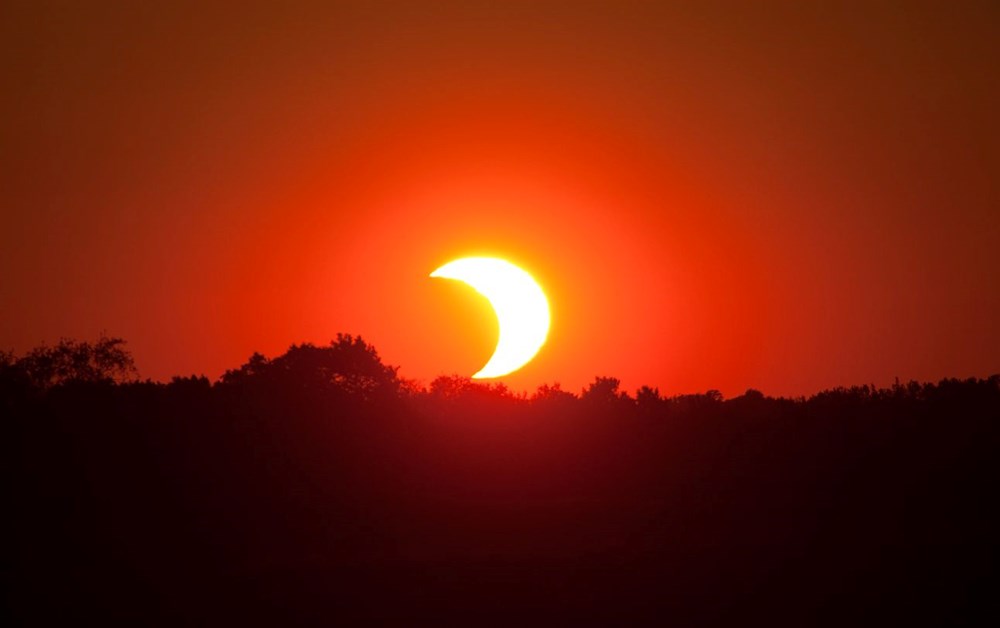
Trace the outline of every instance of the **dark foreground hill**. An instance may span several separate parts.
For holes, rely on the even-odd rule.
[[[981,625],[996,617],[1000,443],[1000,378],[829,391],[801,400],[772,399],[754,391],[727,401],[715,392],[664,399],[653,389],[625,396],[611,378],[600,378],[579,397],[547,386],[528,399],[456,378],[441,378],[424,391],[405,384],[359,339],[343,337],[329,347],[299,346],[273,361],[258,355],[214,384],[197,377],[164,384],[127,382],[131,363],[106,352],[103,367],[93,352],[70,360],[42,352],[34,362],[6,356],[0,371],[0,404],[5,482],[3,576],[5,625],[127,624],[134,625],[456,624],[461,625],[559,624]]]

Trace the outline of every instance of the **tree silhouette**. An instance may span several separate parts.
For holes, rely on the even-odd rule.
[[[292,345],[283,355],[270,359],[256,352],[240,369],[227,371],[221,379],[222,384],[233,386],[263,386],[271,389],[280,388],[291,391],[333,392],[360,400],[391,397],[398,394],[400,383],[396,376],[397,368],[383,364],[375,348],[365,342],[361,337],[348,334],[339,334],[328,346],[318,347],[310,343]]]
[[[541,405],[558,408],[571,406],[577,399],[576,395],[562,389],[558,382],[551,385],[547,384],[543,384],[538,387],[530,400],[537,405]]]
[[[135,379],[138,373],[131,355],[124,347],[125,341],[119,338],[101,336],[96,343],[80,342],[64,338],[54,347],[42,346],[34,349],[13,364],[13,368],[22,372],[32,386],[41,389],[72,383],[94,384],[99,383],[124,383]]]
[[[429,387],[429,395],[441,400],[456,400],[476,398],[481,399],[511,399],[513,395],[507,386],[501,382],[478,382],[468,377],[453,375],[443,375],[433,379]]]
[[[617,378],[604,376],[599,376],[581,392],[581,400],[589,404],[603,406],[607,406],[624,402],[629,402],[633,399],[625,392],[620,390],[621,381]]]
[[[360,336],[340,335],[326,347],[298,343],[273,359],[257,353],[214,383],[204,376],[176,377],[166,384],[135,381],[131,359],[116,338],[92,344],[67,341],[18,356],[0,351],[0,456],[7,474],[4,574],[13,593],[5,598],[5,625],[63,625],[115,619],[118,623],[184,625],[204,622],[258,624],[472,624],[487,614],[504,626],[522,621],[611,625],[773,623],[786,616],[794,626],[887,623],[971,624],[993,604],[995,534],[1000,518],[991,501],[1000,467],[1000,377],[838,388],[797,399],[772,398],[754,389],[729,400],[716,391],[667,397],[648,385],[629,396],[615,377],[597,377],[577,396],[556,384],[540,386],[529,399],[500,384],[455,376],[437,377],[426,387],[402,380]]]
[[[654,388],[644,385],[637,390],[636,397],[637,404],[641,407],[656,407],[663,401],[658,388]]]

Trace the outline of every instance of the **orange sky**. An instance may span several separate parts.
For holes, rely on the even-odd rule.
[[[144,377],[202,373],[214,377],[258,351],[274,356],[295,341],[327,342],[339,331],[362,334],[405,376],[426,381],[441,373],[472,374],[487,360],[497,328],[488,305],[468,287],[426,277],[437,265],[461,255],[493,253],[521,264],[543,282],[553,306],[551,340],[533,363],[503,381],[520,390],[555,381],[574,391],[598,374],[620,376],[628,389],[650,383],[668,394],[718,389],[731,396],[753,386],[772,394],[801,394],[836,385],[1000,373],[1000,82],[1000,17],[991,3],[873,4],[836,9],[700,3],[685,10],[610,3],[318,3],[291,8],[131,3],[26,3],[0,10],[0,346],[19,351],[66,336],[92,340],[102,331],[127,338]]]

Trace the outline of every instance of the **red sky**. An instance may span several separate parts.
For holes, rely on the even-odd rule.
[[[719,389],[731,396],[753,386],[771,394],[802,394],[837,385],[1000,373],[1000,13],[993,3],[861,3],[836,9],[754,3],[668,8],[653,5],[470,1],[207,7],[205,3],[4,3],[0,16],[0,345],[19,351],[64,337],[92,339],[102,332],[127,338],[143,377],[204,373],[214,378],[257,351],[277,355],[294,342],[325,343],[340,331],[362,334],[405,376],[426,381],[441,373],[471,374],[487,361],[497,333],[489,306],[469,288],[426,277],[437,265],[464,254],[495,253],[522,264],[543,283],[553,304],[551,339],[535,361],[505,381],[518,390],[556,381],[575,391],[598,374],[619,376],[628,389],[650,383],[668,394]]]

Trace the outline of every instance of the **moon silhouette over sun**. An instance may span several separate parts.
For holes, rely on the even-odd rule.
[[[432,272],[429,277],[459,280],[471,286],[489,301],[497,317],[499,325],[499,338],[493,354],[486,364],[471,377],[478,379],[501,377],[519,369],[532,360],[546,341],[550,326],[550,313],[548,299],[540,286],[530,274],[517,266],[500,258],[478,257],[468,257],[451,261]]]

